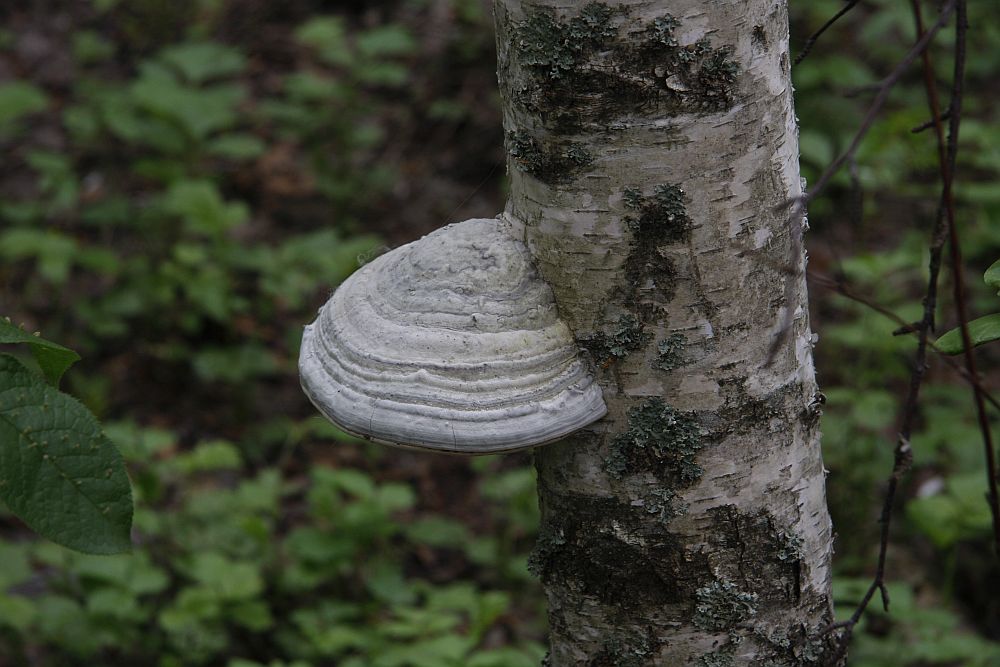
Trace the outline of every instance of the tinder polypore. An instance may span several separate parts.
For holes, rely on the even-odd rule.
[[[567,325],[559,319],[551,290],[535,271],[528,248],[514,236],[509,222],[498,219],[475,219],[450,225],[373,260],[345,281],[319,312],[316,321],[305,328],[299,364],[303,390],[323,415],[350,433],[389,444],[458,453],[479,454],[516,450],[556,440],[604,416],[607,408]]]

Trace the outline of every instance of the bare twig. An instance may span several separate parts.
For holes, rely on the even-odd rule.
[[[910,132],[916,134],[935,127],[935,119],[932,118],[918,126],[911,128]],[[949,120],[951,116],[951,105],[940,115],[940,121]]]
[[[827,664],[836,665],[843,659],[855,628],[877,591],[881,593],[884,608],[888,611],[889,601],[885,584],[885,569],[893,507],[899,483],[912,466],[913,456],[910,440],[917,411],[920,390],[926,371],[926,356],[929,335],[934,327],[938,282],[946,226],[951,235],[953,270],[961,271],[960,258],[957,253],[952,184],[957,147],[958,126],[961,115],[962,80],[964,76],[964,23],[965,0],[954,0],[942,9],[938,21],[931,30],[925,32],[918,0],[911,0],[918,36],[917,44],[908,55],[909,60],[921,53],[929,106],[938,138],[942,187],[942,197],[932,234],[929,265],[930,271],[922,321],[916,324],[918,344],[906,399],[901,415],[899,432],[894,452],[894,464],[888,482],[880,518],[880,542],[875,575],[866,593],[848,620],[835,626],[841,630],[838,648]],[[931,38],[955,8],[959,10],[956,24],[956,65],[952,94],[952,112],[948,148],[946,152],[932,65],[927,47]],[[979,405],[983,401],[974,364],[967,368]],[[880,106],[878,97],[866,119],[873,118],[870,112]],[[855,142],[845,155],[851,154],[859,141],[860,131]],[[956,287],[956,297],[964,297]],[[834,173],[832,164],[826,173]],[[984,406],[980,412],[981,419],[985,414]],[[972,352],[967,340],[966,350]],[[888,97],[881,92],[879,98]]]
[[[943,6],[935,24],[919,38],[915,44],[889,75],[879,83],[877,93],[848,148],[830,164],[807,194],[786,204],[802,208],[810,201],[820,194],[832,178],[847,161],[851,159],[872,126],[893,88],[897,84],[913,61],[926,50],[931,41],[938,31],[947,24],[949,18],[954,11],[958,0],[950,0]]]
[[[797,65],[808,56],[813,47],[822,34],[841,18],[849,12],[861,0],[849,0],[847,4],[807,39],[802,49],[792,64]]]
[[[944,182],[942,195],[947,213],[954,297],[958,313],[966,367],[970,377],[977,378],[976,360],[968,325],[969,321],[960,244],[952,188],[955,164],[948,159],[957,145],[962,106],[961,87],[964,77],[964,69],[966,58],[966,35],[967,31],[966,0],[959,0],[956,24],[955,67],[955,84],[960,90],[959,96],[953,97],[953,110],[949,127],[949,144],[946,150],[935,96],[931,96],[936,121],[935,130],[938,138],[942,178]],[[1000,497],[998,499],[996,456],[988,417],[986,413],[983,394],[977,383],[973,383],[973,392],[984,449],[987,473],[987,498],[992,517],[995,553],[1000,558]],[[929,65],[925,65],[929,87],[933,87],[933,73]]]
[[[828,276],[811,271],[807,271],[807,276],[813,283],[830,290],[875,312],[879,313],[899,326],[893,335],[919,333],[924,321],[908,322],[888,308],[861,294],[854,290],[844,280]],[[971,384],[978,384],[985,400],[1000,412],[1000,400],[995,397],[983,386],[978,378],[971,378],[966,369],[954,359],[937,348],[935,344],[928,340],[927,346],[939,355],[939,359],[955,372],[964,382]]]
[[[831,163],[808,192],[785,202],[777,208],[789,210],[790,237],[792,258],[801,257],[803,224],[807,204],[822,192],[832,178],[847,161],[852,160],[858,148],[872,126],[894,87],[915,59],[927,49],[934,36],[944,26],[955,9],[958,0],[949,0],[941,9],[938,19],[931,29],[921,35],[915,44],[887,77],[879,83],[878,92],[848,148]],[[786,307],[782,323],[772,341],[765,364],[770,366],[791,330],[794,313],[791,308]],[[790,304],[791,293],[794,288],[794,277],[801,275],[801,270],[793,264],[793,268],[786,277],[785,303]]]

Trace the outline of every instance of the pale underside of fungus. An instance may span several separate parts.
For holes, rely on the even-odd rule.
[[[305,328],[299,364],[302,385],[310,400],[326,417],[350,433],[388,444],[458,453],[481,454],[516,450],[556,440],[602,417],[607,412],[601,393],[568,327],[559,317],[550,287],[537,274],[526,246],[516,238],[510,222],[502,219],[474,219],[444,227],[419,240],[382,255],[353,274],[322,307],[315,322]]]

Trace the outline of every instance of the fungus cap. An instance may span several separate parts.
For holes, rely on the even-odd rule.
[[[315,322],[305,328],[299,363],[301,382],[306,395],[326,417],[350,433],[388,444],[458,453],[481,454],[516,450],[556,440],[602,417],[607,412],[602,396],[566,324],[559,319],[551,289],[537,274],[526,246],[513,235],[509,222],[498,219],[473,219],[443,228],[375,259],[348,278],[321,309]]]

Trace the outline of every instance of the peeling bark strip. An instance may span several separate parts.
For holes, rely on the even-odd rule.
[[[827,647],[819,630],[830,622],[829,568],[831,538],[813,397],[816,392],[804,281],[797,284],[786,304],[783,271],[792,246],[786,221],[773,206],[801,193],[789,74],[786,9],[784,0],[628,0],[606,4],[547,0],[495,0],[499,66],[512,189],[505,216],[520,227],[541,274],[552,285],[560,313],[592,356],[609,408],[608,417],[561,443],[536,450],[543,524],[530,567],[543,579],[550,605],[552,667],[681,665],[819,666]],[[764,367],[770,342],[786,307],[794,312],[795,330],[770,367]]]

